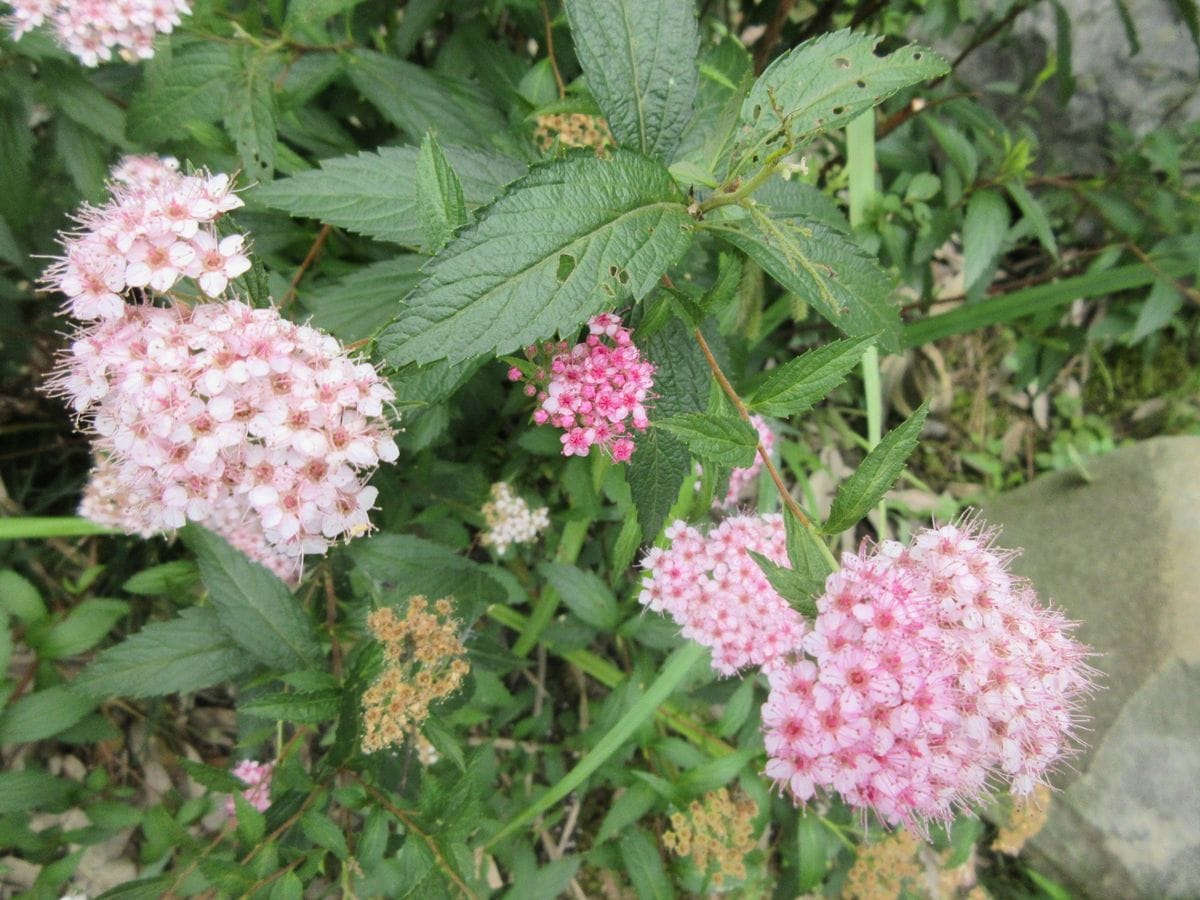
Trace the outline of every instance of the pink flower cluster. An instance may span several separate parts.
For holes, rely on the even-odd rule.
[[[1006,572],[1008,558],[991,548],[991,537],[972,523],[920,531],[908,546],[888,540],[871,551],[844,555],[842,569],[828,578],[813,630],[803,640],[810,657],[769,671],[771,690],[762,714],[768,760],[766,773],[802,803],[821,790],[836,790],[850,805],[873,810],[885,823],[921,826],[926,819],[950,819],[956,808],[981,797],[994,782],[1009,782],[1013,794],[1028,795],[1054,762],[1069,752],[1079,697],[1089,689],[1092,676],[1085,647],[1070,637],[1071,625],[1061,615],[1040,605],[1032,588]]]
[[[762,455],[756,455],[753,462],[749,467],[732,469],[725,497],[714,505],[722,509],[733,508],[754,483],[762,469]],[[758,434],[761,445],[769,454],[775,445],[775,434],[760,415],[751,415],[751,422]]]
[[[270,785],[274,768],[274,763],[262,763],[252,760],[243,760],[236,765],[232,774],[248,786],[241,793],[242,797],[259,812],[264,812],[270,805]],[[225,813],[231,817],[236,816],[236,805],[233,795],[227,795],[225,802]]]
[[[532,416],[537,424],[551,424],[565,431],[561,439],[564,456],[587,456],[592,446],[602,447],[617,462],[629,461],[635,444],[628,436],[626,421],[636,430],[645,430],[649,423],[644,403],[650,394],[655,367],[642,357],[629,331],[615,314],[605,313],[589,319],[589,334],[585,341],[571,347],[565,342],[547,343],[540,349],[550,357],[547,365],[538,369],[525,390],[529,396],[536,396],[539,406]],[[524,377],[521,370],[515,367],[509,370],[509,379],[517,381]],[[539,350],[531,346],[526,354],[533,359]]]
[[[706,536],[679,520],[665,531],[671,543],[668,549],[652,548],[641,562],[647,571],[638,602],[657,612],[666,612],[682,627],[682,635],[712,649],[712,667],[725,676],[752,665],[772,671],[800,649],[807,623],[771,586],[748,551],[755,551],[778,565],[787,565],[786,537],[781,515],[739,516],[727,518]]]
[[[125,296],[152,291],[165,294],[183,277],[195,279],[203,293],[213,298],[225,292],[229,281],[249,270],[251,263],[243,251],[244,235],[218,236],[214,222],[225,212],[243,206],[226,174],[183,176],[174,160],[151,157],[126,157],[113,169],[111,198],[100,207],[84,207],[76,219],[82,230],[63,239],[63,254],[43,275],[44,286],[67,295],[69,313],[80,320],[119,318],[126,310]]]
[[[195,521],[218,531],[279,573],[298,574],[304,553],[323,553],[334,539],[366,533],[377,491],[365,482],[378,463],[394,461],[399,453],[384,411],[395,395],[370,364],[351,360],[332,336],[282,319],[276,309],[252,309],[237,301],[164,307],[129,305],[123,318],[102,320],[80,330],[49,387],[67,397],[77,414],[88,418],[98,452],[105,458],[96,476],[106,485],[94,492],[121,499],[127,513],[115,512],[123,527],[138,533],[161,532]]]
[[[9,0],[8,4],[13,10],[7,20],[15,39],[49,21],[59,43],[88,67],[112,59],[114,51],[125,60],[147,59],[153,56],[153,42],[157,33],[170,33],[191,11],[187,0]]]

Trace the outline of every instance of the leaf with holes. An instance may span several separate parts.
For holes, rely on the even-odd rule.
[[[452,241],[426,270],[427,278],[408,298],[395,321],[377,339],[378,354],[391,366],[446,358],[452,363],[476,356],[509,352],[555,333],[570,333],[592,315],[630,295],[640,300],[691,245],[693,222],[677,187],[663,165],[631,151],[616,150],[609,159],[587,152],[536,167],[483,213],[482,220]]]
[[[777,58],[760,76],[743,102],[741,118],[745,132],[734,149],[734,173],[761,164],[768,155],[782,155],[810,140],[819,133],[840,127],[904,88],[946,73],[950,69],[944,59],[927,49],[912,44],[881,57],[874,52],[881,38],[842,30],[808,41]]]
[[[604,113],[614,137],[622,145],[669,161],[692,112],[698,81],[696,59],[699,46],[699,34],[694,5],[673,0],[573,0],[565,5],[577,54],[591,92]]]
[[[723,240],[745,253],[785,288],[813,306],[821,315],[847,335],[855,337],[877,335],[882,348],[891,352],[899,349],[900,318],[898,310],[890,301],[891,287],[889,279],[877,263],[850,239],[821,224],[769,217],[755,210],[750,217],[710,219],[703,225]]]

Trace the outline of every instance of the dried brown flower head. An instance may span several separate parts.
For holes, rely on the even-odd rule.
[[[906,890],[920,895],[924,870],[917,856],[922,843],[906,830],[898,829],[876,842],[859,846],[854,864],[847,874],[843,892],[846,897],[861,900],[894,900]]]
[[[362,697],[364,731],[361,748],[368,753],[417,737],[431,704],[457,691],[469,669],[464,647],[458,636],[460,623],[452,617],[453,601],[444,597],[431,605],[423,595],[410,598],[406,615],[401,619],[390,606],[375,610],[368,617],[368,627],[383,646],[384,668]]]
[[[547,151],[553,148],[556,143],[568,147],[591,147],[600,152],[615,148],[616,143],[604,118],[581,113],[538,116],[534,137],[540,149]]]
[[[670,818],[672,829],[664,834],[663,843],[678,856],[691,858],[698,869],[710,878],[715,887],[721,888],[727,878],[741,879],[746,877],[745,857],[753,850],[755,842],[753,820],[758,811],[755,801],[743,794],[731,795],[726,788],[706,793],[700,800],[692,802],[686,811],[674,813]]]
[[[1039,833],[1047,820],[1052,796],[1051,788],[1040,784],[1024,802],[1015,802],[1006,824],[1000,828],[996,837],[992,843],[992,850],[1014,856],[1020,853],[1027,841]]]

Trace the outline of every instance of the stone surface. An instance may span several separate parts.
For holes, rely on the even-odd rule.
[[[1043,599],[1052,601],[1081,623],[1078,636],[1098,651],[1093,665],[1103,672],[1100,689],[1086,704],[1088,749],[1056,774],[1057,793],[1048,823],[1030,845],[1051,870],[1092,897],[1200,897],[1200,437],[1170,437],[1148,441],[1086,462],[1086,476],[1076,472],[1053,473],[984,505],[985,520],[1003,529],[998,544],[1024,550],[1012,568],[1033,581]]]

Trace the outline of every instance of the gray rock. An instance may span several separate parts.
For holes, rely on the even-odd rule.
[[[1088,749],[1055,775],[1056,793],[1047,825],[1030,846],[1052,872],[1093,897],[1200,897],[1200,437],[1170,437],[1151,440],[1087,462],[1089,481],[1076,472],[1054,473],[985,504],[985,520],[1002,528],[999,545],[1023,550],[1012,569],[1032,580],[1041,595],[1081,623],[1077,635],[1098,652],[1093,664],[1104,673],[1099,691],[1086,704]]]

